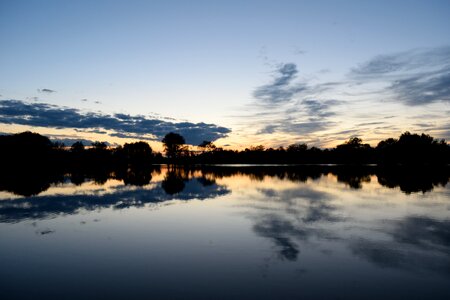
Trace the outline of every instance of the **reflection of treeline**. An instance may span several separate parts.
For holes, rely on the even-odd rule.
[[[370,183],[374,178],[380,185],[390,188],[399,188],[403,193],[428,192],[439,186],[445,186],[450,180],[450,167],[446,166],[437,167],[425,166],[420,167],[402,166],[379,166],[335,165],[322,166],[318,165],[262,166],[247,166],[243,167],[206,165],[200,166],[191,165],[183,167],[177,167],[168,165],[161,183],[161,187],[167,195],[174,195],[183,191],[187,183],[195,179],[204,187],[217,185],[216,180],[235,177],[239,178],[246,177],[256,181],[262,181],[268,178],[276,178],[293,182],[306,182],[310,180],[317,180],[324,176],[331,175],[336,176],[337,181],[353,189],[361,189],[365,183]],[[161,174],[161,166],[152,165],[145,168],[130,168],[111,172],[100,169],[96,171],[61,174],[43,171],[0,172],[0,191],[8,191],[18,195],[29,196],[38,194],[48,189],[50,185],[69,182],[79,185],[87,181],[93,181],[99,185],[103,184],[109,179],[121,180],[125,185],[144,186],[150,183],[152,179],[152,174]]]
[[[6,191],[23,196],[29,196],[36,195],[48,189],[52,185],[68,183],[69,182],[76,185],[80,185],[91,180],[96,184],[100,185],[105,184],[107,180],[112,179],[122,181],[125,185],[144,186],[150,183],[152,179],[152,174],[161,173],[159,165],[152,165],[141,168],[120,169],[113,171],[103,169],[93,170],[73,169],[71,173],[61,173],[54,169],[44,169],[40,170],[32,169],[25,169],[8,170],[2,169],[0,172],[0,191]]]
[[[446,166],[438,167],[429,167],[425,166],[419,167],[406,166],[402,167],[398,166],[361,166],[355,165],[351,166],[337,165],[322,166],[318,165],[304,165],[302,166],[246,166],[248,167],[205,166],[201,167],[203,176],[215,179],[237,176],[248,176],[253,180],[262,181],[266,177],[271,178],[275,177],[281,180],[288,180],[292,182],[305,182],[308,180],[316,180],[323,176],[332,175],[336,176],[338,182],[343,183],[353,189],[361,189],[364,183],[369,183],[374,175],[376,176],[378,183],[383,186],[390,188],[397,188],[406,193],[422,192],[423,193],[430,191],[439,186],[444,186],[450,181],[450,167]]]
[[[163,140],[166,156],[156,152],[145,142],[128,143],[123,146],[113,147],[108,147],[105,143],[97,142],[86,148],[80,141],[68,147],[58,143],[52,143],[48,138],[35,133],[26,132],[18,134],[0,137],[0,161],[5,168],[11,167],[16,168],[22,167],[43,166],[63,171],[80,170],[86,171],[102,169],[112,171],[120,169],[139,168],[153,164],[166,163],[189,164],[227,164],[231,163],[256,164],[360,164],[407,165],[427,165],[446,164],[450,163],[450,146],[443,140],[437,140],[427,134],[416,134],[404,133],[397,139],[390,138],[382,141],[375,147],[365,144],[358,138],[352,138],[342,144],[330,149],[321,149],[314,147],[309,147],[305,144],[293,144],[288,147],[268,148],[261,146],[247,148],[242,151],[226,150],[216,146],[211,142],[205,141],[197,147],[196,151],[189,150],[184,141],[183,137],[175,133],[169,133]]]
[[[87,210],[98,210],[103,208],[124,209],[132,207],[141,207],[150,203],[154,204],[172,200],[211,199],[227,194],[231,192],[225,187],[217,184],[213,181],[203,178],[199,172],[194,173],[189,170],[170,168],[161,182],[156,182],[146,187],[135,187],[131,188],[121,185],[108,186],[103,188],[100,186],[90,192],[86,190],[82,193],[51,193],[34,197],[25,197],[17,199],[0,199],[0,222],[19,222],[25,220],[31,220],[51,218],[58,215],[79,213],[80,209]],[[24,182],[10,186],[6,185],[13,182],[5,182],[0,180],[0,190],[5,190],[23,196],[30,196],[31,189],[26,186],[37,186],[32,182]],[[51,183],[67,182],[71,177],[64,176],[63,178],[46,178],[50,180],[57,180],[57,182],[47,182],[42,188],[49,187]],[[132,182],[136,185],[141,185],[141,180]],[[146,173],[146,178],[151,177],[151,173]],[[160,172],[158,169],[149,172]],[[119,177],[110,177],[115,179]]]

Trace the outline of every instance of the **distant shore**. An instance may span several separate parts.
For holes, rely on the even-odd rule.
[[[199,165],[286,165],[321,166],[344,165],[413,166],[445,166],[450,164],[450,145],[443,140],[438,140],[426,134],[412,134],[408,132],[403,133],[398,139],[390,138],[379,142],[376,147],[372,147],[368,144],[364,144],[360,138],[352,137],[347,142],[330,149],[322,149],[302,144],[292,144],[287,147],[271,148],[266,148],[262,146],[254,146],[241,151],[223,149],[215,146],[212,142],[206,141],[197,146],[197,150],[192,150],[186,145],[183,137],[175,133],[169,133],[162,141],[165,149],[164,153],[154,152],[148,143],[142,141],[115,147],[109,147],[105,142],[95,142],[88,146],[81,142],[76,142],[70,146],[52,142],[49,138],[36,133],[27,132],[0,136],[0,162],[3,168],[9,171],[29,169],[53,170],[68,173],[79,170],[92,171],[115,171],[120,170],[124,172],[130,169],[141,169],[156,164]]]

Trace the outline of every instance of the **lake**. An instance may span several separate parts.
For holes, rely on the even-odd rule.
[[[302,299],[450,299],[450,190],[448,169],[384,169],[373,166],[361,167],[329,166],[242,166],[178,167],[158,166],[142,172],[130,171],[125,178],[112,173],[107,176],[62,175],[57,178],[41,178],[37,175],[11,179],[0,184],[0,299]]]

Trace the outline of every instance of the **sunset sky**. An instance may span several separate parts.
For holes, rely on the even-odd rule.
[[[212,140],[218,145],[237,149],[252,145],[278,146],[301,142],[322,147],[331,147],[356,135],[374,146],[382,138],[396,137],[405,131],[428,133],[437,138],[450,139],[450,1],[150,1],[38,1],[0,0],[0,133],[13,133],[30,130],[70,144],[76,140],[107,141],[112,144],[144,139],[159,151],[159,142],[168,131],[180,132],[189,143],[196,145],[204,140]]]

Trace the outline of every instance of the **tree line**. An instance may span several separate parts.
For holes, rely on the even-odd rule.
[[[441,165],[450,163],[450,147],[445,140],[438,140],[427,134],[414,134],[407,132],[401,134],[399,138],[390,138],[380,141],[376,147],[370,146],[357,137],[352,137],[344,143],[330,149],[322,149],[315,147],[310,147],[304,143],[291,144],[287,147],[267,148],[261,145],[247,148],[243,151],[227,150],[217,146],[210,141],[204,141],[197,146],[198,151],[190,151],[186,145],[183,136],[172,132],[166,135],[162,141],[168,162],[190,164],[231,164],[235,163],[248,164],[372,164],[395,165],[412,165],[416,164],[427,165]]]
[[[217,146],[210,141],[205,141],[198,145],[195,151],[189,149],[183,137],[177,133],[170,132],[162,139],[164,153],[155,152],[148,143],[142,141],[133,143],[127,143],[122,146],[110,147],[105,142],[95,142],[88,146],[80,142],[76,142],[70,146],[57,142],[52,142],[49,138],[36,133],[28,132],[0,136],[0,161],[4,169],[24,168],[36,166],[45,166],[49,169],[57,169],[64,172],[72,173],[77,170],[90,171],[95,172],[101,170],[105,171],[126,172],[131,169],[141,169],[156,164],[298,164],[370,164],[393,165],[445,165],[450,163],[450,146],[443,140],[438,140],[426,134],[414,134],[407,132],[401,134],[399,138],[390,138],[380,141],[375,148],[363,142],[361,138],[353,137],[344,143],[329,149],[322,149],[302,143],[291,144],[287,147],[269,148],[262,146],[253,146],[240,151],[236,150],[227,150]]]

